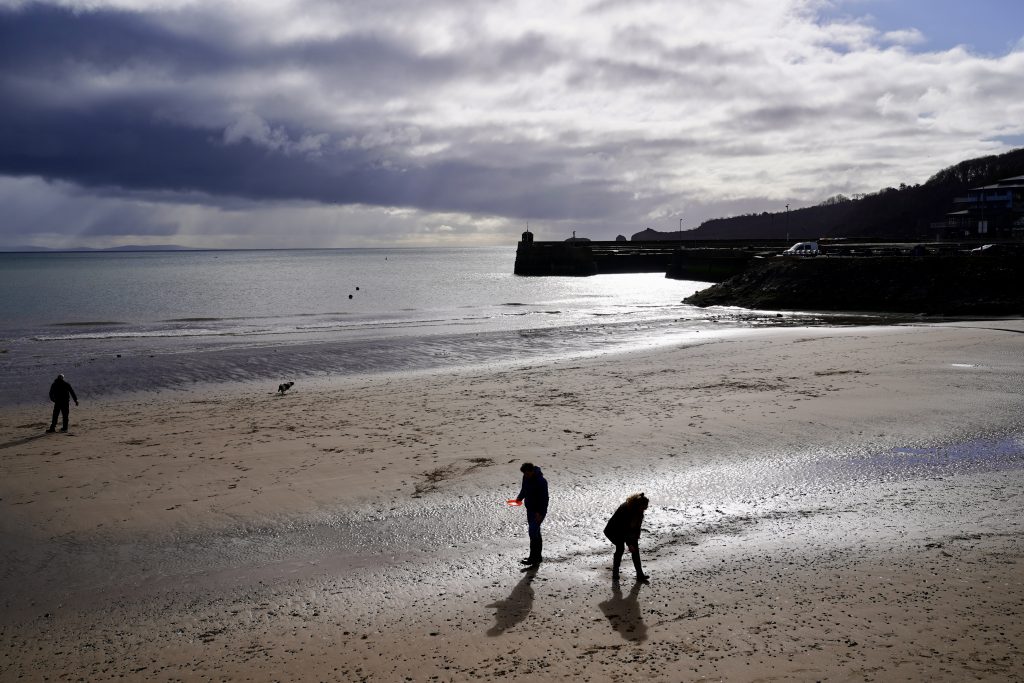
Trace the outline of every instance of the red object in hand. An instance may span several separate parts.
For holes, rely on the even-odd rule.
[[[509,506],[521,506],[522,504],[521,500],[515,499],[510,499],[506,501]]]

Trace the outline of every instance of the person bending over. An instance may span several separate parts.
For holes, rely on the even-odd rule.
[[[644,514],[649,505],[649,501],[642,492],[630,496],[617,509],[608,522],[604,530],[604,534],[615,546],[612,576],[613,581],[617,581],[619,577],[619,569],[625,547],[629,548],[638,581],[647,582],[649,577],[643,573],[639,554],[638,545]]]

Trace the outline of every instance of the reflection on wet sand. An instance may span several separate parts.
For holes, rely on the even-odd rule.
[[[508,598],[491,603],[486,607],[496,609],[495,618],[495,624],[487,631],[487,635],[493,637],[501,635],[507,630],[524,620],[531,612],[534,599],[534,591],[531,584],[533,579],[536,575],[536,568],[531,568],[524,573],[521,580],[516,584]]]
[[[301,383],[281,399],[271,395],[278,384],[93,402],[75,438],[43,438],[0,449],[0,679],[107,679],[314,680],[651,680],[856,679],[876,671],[893,680],[1009,680],[1024,670],[1021,567],[1024,560],[1024,364],[1017,338],[949,327],[749,335],[660,351],[488,370]],[[614,594],[608,580],[609,544],[600,531],[623,491],[643,491],[658,503],[645,519],[643,549],[656,581],[640,606],[632,571]],[[549,558],[534,577],[518,573],[524,519],[507,505],[510,474],[527,454],[547,468],[556,497],[544,531]],[[41,434],[38,406],[4,410],[0,446]],[[964,361],[992,370],[950,368]]]
[[[639,642],[646,640],[647,636],[647,627],[644,622],[638,601],[638,596],[643,583],[635,582],[628,595],[624,598],[618,582],[613,583],[613,593],[611,598],[598,605],[611,625],[625,640]]]

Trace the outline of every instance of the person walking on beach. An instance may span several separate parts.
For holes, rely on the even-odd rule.
[[[520,503],[525,500],[530,544],[530,556],[521,560],[522,564],[532,567],[538,566],[542,560],[542,546],[541,525],[546,515],[548,504],[548,484],[542,473],[541,468],[527,462],[522,464],[520,469],[523,474],[522,485],[521,489],[515,500]]]
[[[649,577],[643,573],[639,554],[638,545],[644,514],[649,504],[649,500],[645,497],[644,493],[637,493],[628,497],[625,502],[618,507],[608,522],[604,530],[604,534],[615,546],[613,561],[612,579],[616,582],[619,578],[619,569],[625,546],[629,548],[636,573],[637,581],[646,583]]]
[[[74,400],[76,407],[78,404],[78,400],[73,388],[65,379],[64,374],[59,374],[52,384],[49,390],[49,398],[54,403],[51,424],[46,431],[51,434],[56,431],[58,416],[62,416],[62,425],[61,432],[67,432],[69,419],[69,406],[70,400]]]

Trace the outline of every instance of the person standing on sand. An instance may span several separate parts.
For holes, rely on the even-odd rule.
[[[533,567],[538,566],[542,560],[542,546],[541,525],[546,515],[548,504],[548,485],[539,467],[527,462],[522,464],[520,469],[523,474],[521,490],[515,499],[520,503],[525,500],[530,544],[530,556],[521,560],[522,564]]]
[[[649,500],[645,497],[644,493],[638,493],[630,496],[617,509],[608,522],[604,530],[604,534],[615,546],[613,561],[612,579],[616,582],[619,578],[619,569],[625,546],[629,547],[636,574],[637,581],[646,583],[649,577],[643,573],[639,554],[638,545],[644,514],[649,504]]]
[[[61,432],[67,432],[69,420],[69,406],[70,400],[74,400],[76,407],[78,404],[78,399],[72,387],[65,379],[64,374],[59,374],[52,384],[49,391],[49,398],[54,403],[51,424],[46,431],[51,434],[56,431],[58,416],[62,416],[62,425]]]

